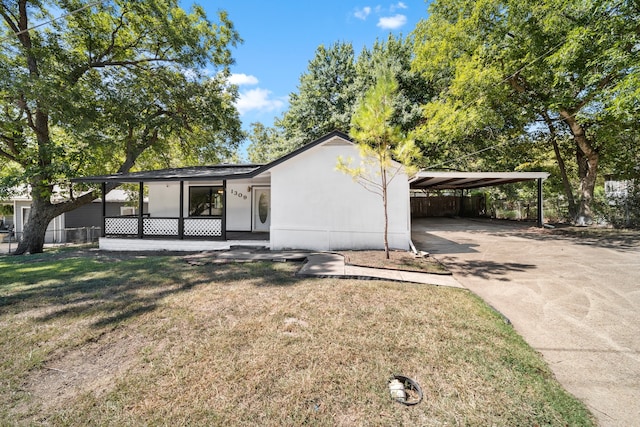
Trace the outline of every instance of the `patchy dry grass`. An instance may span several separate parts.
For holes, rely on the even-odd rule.
[[[446,267],[433,257],[428,256],[414,255],[413,253],[405,251],[389,251],[390,258],[386,259],[384,251],[380,250],[360,250],[358,251],[346,251],[340,252],[345,258],[346,263],[352,265],[377,268],[422,272],[434,274],[450,274]]]
[[[392,282],[296,278],[293,274],[299,265],[288,263],[221,264],[189,265],[182,256],[129,256],[88,251],[66,251],[21,258],[0,256],[0,425],[302,425],[588,425],[593,422],[585,407],[562,389],[543,362],[499,316],[474,296],[461,290]],[[386,383],[391,374],[403,374],[414,378],[423,388],[424,402],[410,408],[391,401]]]

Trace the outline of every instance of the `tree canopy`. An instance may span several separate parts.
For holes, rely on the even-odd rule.
[[[440,0],[432,4],[429,18],[419,23],[414,33],[416,48],[415,68],[436,87],[438,97],[424,105],[424,120],[417,132],[418,138],[436,150],[442,158],[455,158],[485,147],[519,143],[523,136],[543,132],[551,144],[566,135],[571,139],[576,166],[579,203],[575,213],[579,219],[589,222],[596,180],[601,163],[613,165],[608,156],[619,149],[622,129],[637,129],[637,118],[638,104],[637,89],[630,90],[638,79],[639,56],[638,7],[633,2],[600,0],[582,1]],[[558,164],[566,163],[567,153],[554,146]]]
[[[413,45],[410,39],[404,39],[390,34],[386,40],[377,40],[370,50],[365,47],[356,57],[351,43],[342,42],[336,43],[327,48],[323,46],[317,48],[314,58],[309,62],[307,71],[301,76],[298,92],[290,94],[290,108],[275,123],[274,128],[255,127],[249,138],[252,142],[249,148],[250,161],[272,160],[335,129],[348,133],[358,99],[375,84],[377,69],[388,68],[393,75],[398,87],[394,95],[392,121],[407,132],[417,124],[421,118],[420,106],[432,96],[432,92],[421,74],[412,70]],[[267,157],[259,158],[258,153],[263,154],[268,153]]]
[[[176,163],[179,154],[190,163],[225,159],[242,138],[239,116],[233,104],[237,96],[236,89],[225,82],[232,62],[230,47],[241,41],[225,12],[219,12],[217,23],[212,23],[198,5],[187,11],[180,8],[177,0],[149,0],[144,2],[120,0],[93,2],[82,0],[19,0],[15,2],[0,1],[2,24],[0,59],[0,154],[5,160],[0,167],[1,186],[30,185],[33,202],[31,214],[17,253],[42,251],[46,226],[55,216],[89,202],[97,196],[91,193],[76,198],[71,191],[66,202],[52,204],[51,197],[54,185],[68,187],[68,178],[81,175],[130,171],[138,161],[147,165]]]
[[[348,127],[351,114],[357,95],[353,90],[353,82],[356,76],[354,66],[354,51],[351,43],[336,43],[328,48],[322,45],[317,48],[314,58],[309,62],[308,69],[300,78],[300,82],[297,93],[291,93],[289,101],[289,108],[276,125],[284,130],[284,138],[290,141],[295,140],[297,145],[316,139],[335,129],[344,130]]]

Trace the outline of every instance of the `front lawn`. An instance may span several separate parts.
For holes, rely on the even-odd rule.
[[[300,279],[294,276],[298,263],[188,264],[182,255],[113,254],[89,249],[64,250],[26,257],[0,256],[0,425],[327,425],[592,425],[592,418],[583,405],[560,388],[542,359],[494,312],[468,291],[394,282],[329,279]],[[417,381],[425,394],[423,402],[410,408],[390,400],[387,382],[391,374],[403,374]]]

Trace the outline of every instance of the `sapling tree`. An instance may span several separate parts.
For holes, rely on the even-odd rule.
[[[389,67],[385,67],[378,71],[375,85],[370,88],[358,102],[351,120],[350,135],[356,143],[360,152],[361,161],[359,165],[352,165],[352,159],[338,158],[338,170],[348,174],[367,190],[380,196],[382,201],[384,217],[384,242],[385,256],[389,260],[389,250],[388,231],[389,225],[388,202],[388,186],[401,172],[410,173],[412,164],[419,156],[419,152],[412,138],[402,132],[401,126],[393,121],[394,115],[394,99],[399,86]]]

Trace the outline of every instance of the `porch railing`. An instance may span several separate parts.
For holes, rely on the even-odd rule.
[[[183,218],[182,236],[196,238],[223,238],[223,222],[221,217],[193,217],[191,218]],[[173,217],[142,217],[142,237],[171,237],[176,238],[180,237],[180,219]],[[139,237],[139,224],[140,218],[132,216],[120,216],[116,217],[105,217],[105,236],[113,236]]]

